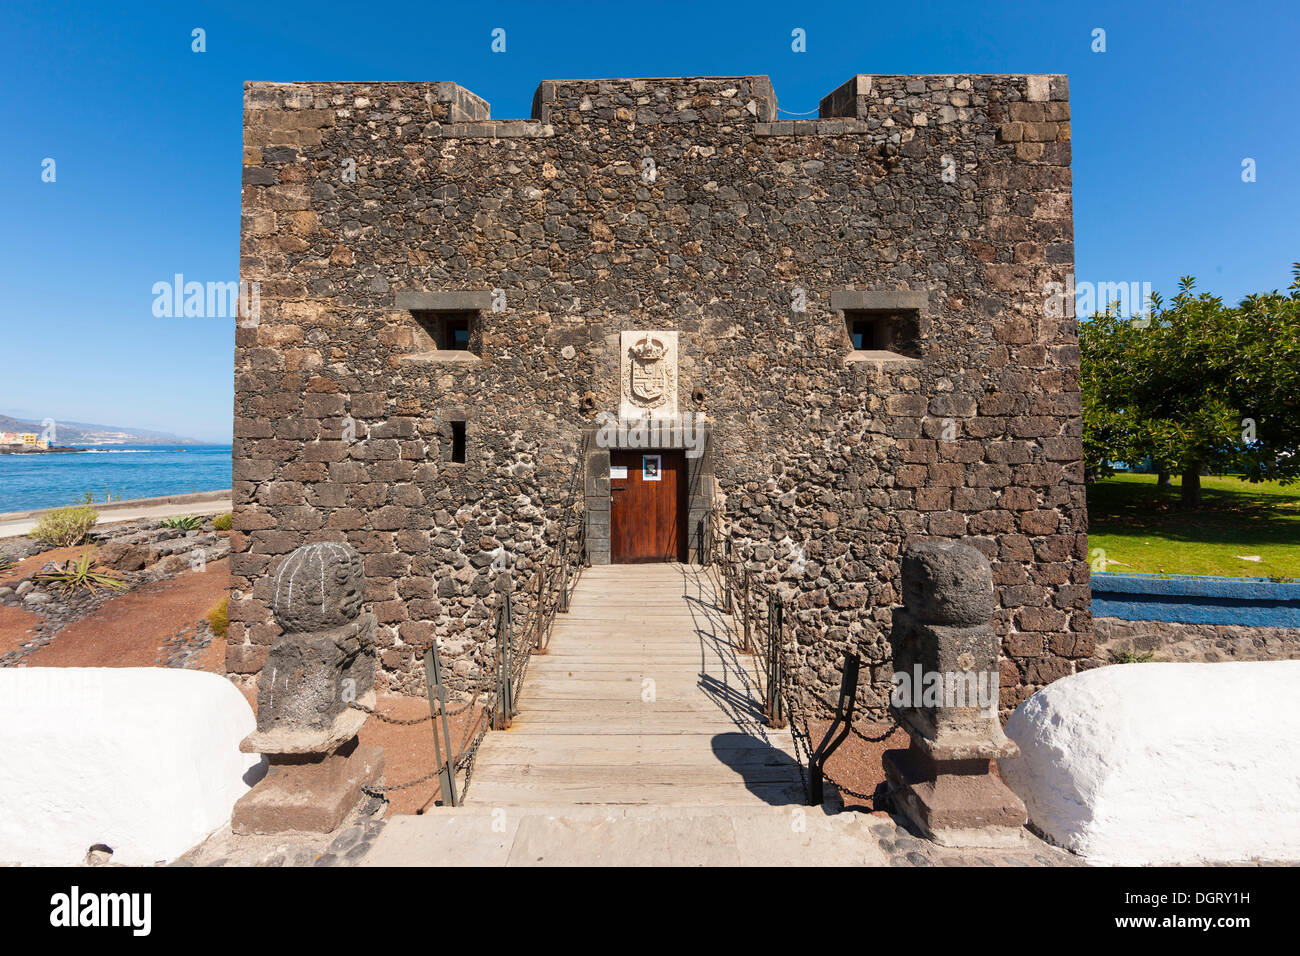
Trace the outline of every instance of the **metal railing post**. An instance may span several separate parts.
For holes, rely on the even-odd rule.
[[[781,691],[783,679],[782,643],[783,621],[783,603],[779,596],[773,594],[769,600],[769,625],[768,670],[766,711],[769,726],[774,729],[781,729],[787,726],[783,697]]]
[[[733,569],[731,550],[731,541],[728,537],[724,542],[724,554],[722,574],[724,586],[724,613],[730,615],[734,614],[734,610],[731,577]]]
[[[438,726],[436,722],[432,724],[434,746],[439,785],[444,804],[454,807],[459,806],[454,775],[452,749],[446,710],[446,691],[442,679],[441,664],[435,640],[425,652],[424,659],[427,692],[431,711],[431,718],[435,721],[440,717],[446,758],[443,757],[443,748],[439,741]]]
[[[751,590],[751,571],[747,566],[744,572],[742,598],[742,611],[744,644],[743,649],[745,653],[753,653],[750,594]]]
[[[558,600],[557,610],[562,613],[567,613],[569,609],[568,590],[567,584],[568,580],[567,567],[567,538],[561,541],[559,555],[560,586]]]
[[[514,690],[512,682],[511,667],[512,663],[510,659],[512,623],[511,592],[507,589],[503,595],[503,600],[499,614],[498,639],[501,661],[499,711],[495,729],[503,730],[509,727],[511,718],[516,712],[514,704]]]
[[[848,735],[852,727],[860,665],[860,657],[849,652],[846,656],[839,696],[834,720],[816,750],[809,757],[809,786],[808,801],[810,806],[819,806],[824,800],[824,764]]]
[[[543,627],[545,616],[545,602],[546,566],[545,562],[537,567],[537,589],[535,609],[534,640],[533,645],[535,653],[547,653],[542,645],[543,637]]]

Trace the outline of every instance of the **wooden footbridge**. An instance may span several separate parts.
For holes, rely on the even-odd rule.
[[[804,792],[790,731],[766,727],[754,656],[739,652],[731,616],[725,614],[708,570],[683,564],[606,565],[585,570],[572,595],[569,613],[557,616],[547,655],[534,655],[519,694],[520,709],[509,730],[487,734],[478,754],[465,806],[661,805],[672,806],[803,804]]]

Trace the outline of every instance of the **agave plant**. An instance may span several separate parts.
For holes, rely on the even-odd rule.
[[[10,568],[14,566],[14,560],[7,554],[0,552],[0,571],[8,570]]]
[[[163,527],[176,530],[189,531],[201,529],[203,523],[202,519],[196,516],[176,516],[164,519],[161,523]]]
[[[114,590],[122,590],[128,587],[127,582],[111,574],[94,569],[93,547],[87,547],[76,561],[69,560],[60,571],[35,576],[37,581],[59,588],[67,595],[83,589],[93,593],[102,587]]]

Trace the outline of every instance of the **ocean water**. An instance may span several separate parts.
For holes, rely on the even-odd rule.
[[[0,513],[77,504],[89,493],[100,503],[109,495],[114,500],[221,490],[232,488],[231,445],[143,445],[97,446],[82,452],[61,454],[0,455]]]

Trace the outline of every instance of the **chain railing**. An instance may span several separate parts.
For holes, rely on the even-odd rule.
[[[798,639],[789,639],[786,610],[790,600],[777,589],[757,580],[746,560],[736,561],[732,539],[723,533],[722,513],[716,508],[707,515],[703,564],[715,568],[720,585],[722,606],[728,614],[738,614],[743,651],[758,656],[763,676],[763,711],[769,727],[776,729],[790,728],[805,795],[810,805],[821,805],[825,779],[841,793],[874,803],[875,797],[837,783],[825,770],[825,762],[850,733],[864,740],[871,740],[852,726],[860,661],[856,654],[847,654],[835,717],[819,745],[813,748],[810,724],[813,709],[799,680]],[[756,608],[765,608],[766,614],[760,614]]]
[[[575,507],[588,442],[584,439],[570,481],[560,538],[522,592],[536,595],[521,628],[516,626],[514,581],[508,576],[496,592],[500,597],[489,607],[484,626],[492,628],[487,642],[496,647],[489,671],[472,683],[468,700],[448,709],[441,657],[435,639],[423,648],[430,714],[412,720],[394,718],[353,702],[353,707],[391,724],[412,725],[442,719],[434,728],[435,769],[422,777],[402,784],[366,787],[367,792],[377,796],[421,784],[437,777],[444,805],[460,806],[468,790],[478,751],[488,731],[507,729],[518,712],[520,689],[533,653],[546,654],[556,614],[568,612],[570,597],[587,562],[584,513]],[[447,719],[481,704],[478,714],[466,723],[459,746],[453,748]],[[463,772],[465,778],[458,791],[455,778]],[[511,575],[509,568],[499,573]]]
[[[556,614],[567,612],[571,594],[587,562],[584,514],[573,507],[585,459],[586,443],[584,439],[575,468],[575,476],[570,485],[565,524],[556,547],[536,571],[536,598],[522,628],[515,629],[513,588],[507,583],[495,613],[496,672],[491,703],[480,717],[479,725],[471,740],[463,745],[458,760],[458,769],[464,769],[465,777],[460,796],[462,800],[470,785],[475,758],[487,731],[508,729],[518,712],[520,689],[533,653],[547,653]]]

